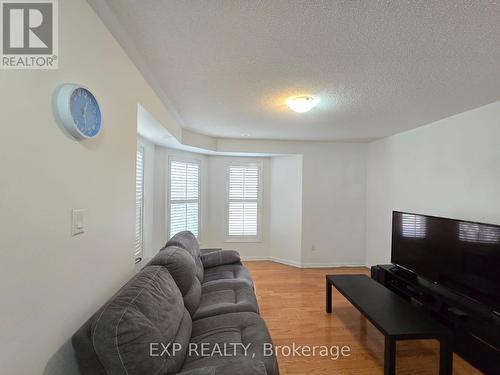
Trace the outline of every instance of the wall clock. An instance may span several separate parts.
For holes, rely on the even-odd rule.
[[[75,84],[65,84],[57,88],[55,99],[55,109],[56,115],[63,126],[72,137],[78,140],[93,138],[97,136],[101,129],[101,113],[99,105],[95,97],[87,87]]]

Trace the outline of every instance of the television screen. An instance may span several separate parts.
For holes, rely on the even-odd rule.
[[[394,211],[393,216],[393,225],[391,262],[434,282],[450,288],[479,302],[500,310],[500,226]]]

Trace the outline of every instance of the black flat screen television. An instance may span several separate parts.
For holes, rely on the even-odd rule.
[[[399,266],[433,282],[449,288],[478,302],[489,306],[495,310],[500,312],[500,226],[424,215],[393,211],[391,263]]]

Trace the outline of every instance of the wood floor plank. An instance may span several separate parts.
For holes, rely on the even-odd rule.
[[[369,274],[369,270],[363,267],[359,268],[301,269],[268,261],[258,262],[244,262],[253,274],[261,313],[270,330],[274,345],[289,346],[293,344],[302,345],[350,346],[351,355],[334,360],[327,357],[316,356],[312,357],[289,357],[278,354],[281,375],[318,374],[344,374],[371,375],[383,373],[384,336],[369,322],[339,293],[334,290],[333,296],[334,314],[326,314],[325,309],[325,274],[347,274],[360,273]],[[438,374],[439,356],[439,344],[433,340],[398,342],[396,366],[398,375]],[[460,357],[454,354],[453,375],[479,374],[481,373]]]

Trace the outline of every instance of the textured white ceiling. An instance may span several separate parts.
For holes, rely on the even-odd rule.
[[[138,63],[151,83],[165,93],[169,106],[174,107],[185,127],[209,135],[221,137],[247,137],[265,139],[336,140],[362,141],[382,137],[426,124],[500,99],[500,6],[493,1],[470,0],[406,1],[294,1],[202,0],[196,1],[104,0],[124,32],[120,35],[108,25],[122,43],[133,47],[132,59]],[[298,94],[310,94],[320,97],[321,103],[308,114],[295,114],[284,105],[287,97]],[[100,6],[93,4],[99,14]]]

